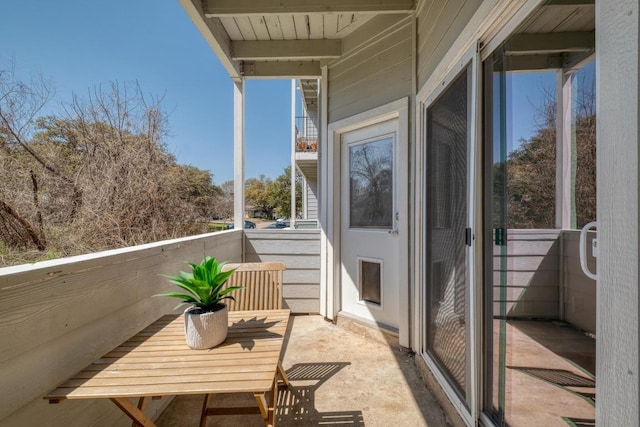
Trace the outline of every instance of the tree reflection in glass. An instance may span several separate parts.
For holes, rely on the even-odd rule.
[[[350,151],[350,227],[366,228],[370,227],[392,229],[393,222],[393,137],[386,137],[382,139],[351,146]]]

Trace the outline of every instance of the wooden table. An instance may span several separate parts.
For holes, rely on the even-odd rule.
[[[223,408],[218,411],[209,409],[209,414],[230,414],[239,409],[238,413],[258,412],[262,414],[267,426],[274,426],[277,395],[276,371],[290,314],[289,310],[269,310],[265,311],[243,311],[229,312],[229,333],[226,341],[217,347],[207,350],[191,350],[186,345],[184,335],[184,321],[182,316],[172,315],[164,316],[130,339],[91,364],[44,397],[52,403],[57,403],[65,399],[88,399],[107,398],[111,400],[134,421],[134,425],[155,426],[143,411],[148,398],[172,395],[249,392],[254,394],[257,402],[257,408]],[[128,399],[132,397],[140,398],[137,406]]]

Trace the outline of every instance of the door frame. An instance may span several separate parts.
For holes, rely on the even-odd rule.
[[[341,283],[340,270],[341,253],[340,249],[341,227],[341,138],[342,134],[390,120],[398,119],[398,134],[396,140],[399,148],[396,165],[409,165],[408,157],[409,149],[409,98],[405,97],[344,119],[328,124],[327,143],[327,157],[329,173],[327,177],[327,197],[328,207],[327,211],[326,232],[328,249],[326,255],[327,274],[326,295],[326,316],[334,320],[341,308]],[[396,206],[403,207],[404,218],[401,217],[397,231],[400,244],[399,260],[406,260],[399,266],[400,280],[399,293],[398,297],[399,311],[398,336],[400,346],[410,347],[410,316],[411,308],[409,298],[410,289],[409,276],[409,225],[410,213],[408,200],[410,171],[408,166],[407,169],[398,168],[397,184],[405,189],[396,195]]]
[[[480,57],[480,43],[476,40],[447,72],[445,77],[438,80],[438,85],[428,80],[416,97],[416,109],[415,116],[418,139],[416,157],[416,194],[420,195],[415,208],[416,228],[420,233],[416,240],[415,263],[420,266],[418,275],[415,282],[416,305],[415,310],[418,316],[416,322],[416,340],[418,344],[416,351],[423,359],[450,401],[467,424],[474,425],[481,408],[481,391],[482,325],[476,320],[481,319],[482,307],[482,290],[477,288],[476,283],[482,283],[482,264],[478,264],[478,257],[482,257],[482,158],[480,148],[482,129],[481,103],[482,97],[482,73]],[[424,261],[426,245],[426,231],[423,222],[426,211],[426,154],[427,132],[425,122],[427,109],[469,65],[471,77],[468,89],[471,97],[469,101],[468,124],[470,139],[467,151],[467,225],[472,231],[472,245],[467,248],[467,280],[469,328],[467,336],[469,384],[468,406],[459,396],[448,380],[446,375],[439,370],[437,362],[427,354],[426,331],[426,272]]]

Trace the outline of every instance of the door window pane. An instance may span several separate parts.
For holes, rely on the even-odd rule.
[[[350,193],[350,228],[375,228],[392,229],[393,222],[393,137],[385,137],[385,138],[369,142],[354,144],[349,149]]]

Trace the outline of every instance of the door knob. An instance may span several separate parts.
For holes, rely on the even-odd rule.
[[[582,228],[580,235],[579,250],[580,260],[580,264],[583,271],[585,275],[593,280],[597,280],[597,274],[592,273],[589,268],[587,264],[587,249],[586,236],[588,231],[593,228],[597,228],[597,224],[595,221],[587,224]],[[592,243],[592,254],[595,258],[597,255],[597,243]]]

